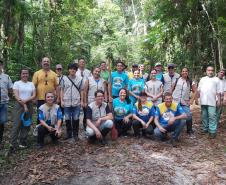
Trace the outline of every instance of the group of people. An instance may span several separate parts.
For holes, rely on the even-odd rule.
[[[55,71],[51,70],[50,65],[50,58],[44,57],[41,62],[41,69],[35,72],[32,78],[32,83],[29,79],[30,71],[25,68],[20,70],[20,80],[13,83],[8,75],[3,72],[3,61],[0,61],[0,146],[3,146],[3,137],[4,129],[7,118],[9,95],[12,92],[16,100],[13,112],[13,126],[11,134],[11,150],[27,147],[27,139],[32,121],[33,107],[34,101],[37,107],[37,124],[35,128],[37,132],[37,146],[40,150],[44,145],[44,138],[48,133],[52,139],[53,143],[58,143],[58,138],[62,137],[62,125],[65,120],[66,128],[66,135],[63,139],[70,139],[79,140],[79,131],[80,113],[83,112],[83,127],[90,143],[100,142],[102,144],[107,144],[106,135],[111,131],[114,138],[122,136],[127,136],[129,130],[133,130],[135,137],[155,137],[161,140],[169,140],[172,145],[176,146],[181,132],[186,124],[188,134],[193,137],[192,118],[190,106],[194,101],[201,104],[201,116],[202,122],[200,130],[200,134],[209,134],[209,138],[215,138],[220,117],[223,110],[223,106],[226,102],[226,91],[225,70],[221,69],[216,77],[214,74],[214,67],[208,66],[206,72],[206,76],[200,79],[199,85],[189,78],[189,69],[185,67],[182,69],[180,74],[176,73],[176,65],[171,63],[167,65],[167,72],[163,73],[163,67],[161,63],[156,63],[153,69],[150,70],[149,74],[145,72],[145,65],[132,64],[131,72],[126,71],[127,67],[123,61],[118,60],[116,66],[116,71],[111,72],[108,65],[104,62],[90,70],[86,69],[86,59],[80,58],[77,63],[74,62],[68,65],[68,70],[67,74],[63,75],[63,67],[60,63],[56,65]],[[168,136],[170,132],[172,137]]]

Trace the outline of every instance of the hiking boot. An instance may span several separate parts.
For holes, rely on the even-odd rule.
[[[108,143],[105,139],[101,139],[100,142],[101,146],[102,144],[103,146],[108,144]]]
[[[90,136],[92,137],[88,137],[88,143],[91,144],[95,144],[96,142],[96,136]]]
[[[73,137],[75,142],[78,142],[80,140],[78,136],[79,135],[76,135]]]

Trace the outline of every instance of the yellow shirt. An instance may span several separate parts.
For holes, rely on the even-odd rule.
[[[57,86],[58,86],[57,74],[51,70],[50,70],[47,72],[46,72],[42,69],[34,73],[32,81],[36,88],[36,99],[39,100],[45,100],[45,94],[48,92],[53,92],[55,91]]]

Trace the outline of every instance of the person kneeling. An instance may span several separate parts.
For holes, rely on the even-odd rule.
[[[176,145],[175,141],[177,141],[180,134],[186,122],[182,119],[186,119],[187,117],[182,108],[180,105],[172,101],[172,94],[170,93],[166,93],[164,96],[164,102],[160,104],[156,107],[155,117],[155,121],[156,127],[154,131],[155,136],[161,139],[161,140],[165,140],[167,137],[167,133],[169,132],[173,132],[172,134],[171,143],[173,146],[177,146]]]
[[[132,124],[134,132],[135,137],[140,137],[141,133],[140,132],[142,129],[142,135],[145,136],[147,135],[145,134],[152,135],[153,133],[153,127],[151,123],[153,120],[155,112],[155,109],[152,102],[148,102],[147,99],[147,94],[144,92],[142,92],[138,101],[135,105],[133,109],[133,120]]]
[[[89,142],[94,143],[96,140],[97,139],[99,140],[101,144],[107,144],[105,138],[109,131],[112,129],[113,125],[113,116],[107,104],[107,103],[104,102],[104,92],[101,90],[97,90],[95,93],[95,101],[89,104],[87,108],[87,120],[86,135],[88,136],[89,140]]]
[[[38,136],[37,140],[38,144],[37,148],[40,149],[44,146],[44,139],[45,135],[49,134],[52,139],[52,141],[55,145],[56,144],[58,143],[57,139],[61,136],[61,131],[62,117],[62,113],[60,108],[59,105],[55,104],[54,101],[55,98],[53,93],[52,92],[49,92],[45,94],[45,100],[47,102],[39,107],[38,116],[40,123],[40,124],[38,127]]]

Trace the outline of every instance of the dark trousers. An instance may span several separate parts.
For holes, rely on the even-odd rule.
[[[40,145],[44,145],[44,137],[48,134],[49,134],[53,142],[56,142],[58,138],[56,135],[56,132],[55,131],[51,132],[49,132],[47,128],[41,125],[38,127],[38,132],[37,143]]]
[[[26,143],[28,135],[30,128],[30,126],[24,126],[21,121],[20,118],[21,114],[24,112],[24,108],[17,102],[16,101],[14,108],[14,118],[12,131],[11,140],[11,144],[14,146],[18,145],[17,144],[17,140],[19,135],[19,140],[20,144],[22,144],[26,145]],[[30,116],[32,116],[32,102],[28,102],[27,105]]]
[[[83,126],[84,130],[86,130],[87,122],[86,124],[87,118],[87,113],[86,115],[87,108],[84,107],[83,110],[83,116],[84,114],[83,121]]]
[[[0,124],[0,145],[2,143],[4,130],[4,124]]]
[[[145,137],[146,134],[151,135],[153,134],[153,127],[150,123],[148,127],[144,129],[142,124],[138,121],[137,120],[133,120],[132,124],[134,132],[135,137],[136,136],[140,136],[140,131],[142,131],[142,133]]]
[[[37,113],[38,113],[39,107],[44,104],[45,104],[45,100],[37,100]],[[41,123],[40,122],[37,116],[37,124]],[[36,115],[38,116],[38,114]]]
[[[126,135],[128,130],[131,128],[132,124],[132,119],[131,121],[130,119],[128,123],[126,123],[122,120],[114,120],[114,123],[116,128],[118,132],[118,136],[125,135]]]

